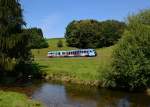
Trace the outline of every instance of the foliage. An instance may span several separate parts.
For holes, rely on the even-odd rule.
[[[30,49],[28,45],[28,41],[30,37],[29,36],[26,32],[23,32],[22,28],[25,23],[23,19],[21,6],[18,0],[0,0],[0,74],[5,73],[2,71],[10,71],[14,68],[16,64],[23,63],[30,63]]]
[[[42,107],[42,106],[39,102],[33,101],[28,99],[26,95],[25,97],[25,95],[14,92],[8,92],[0,91],[0,107]]]
[[[70,46],[80,48],[95,48],[97,45],[97,40],[98,38],[96,37],[99,37],[99,33],[100,27],[98,21],[92,20],[84,20],[79,21],[74,21],[70,23],[66,29],[66,32],[65,37],[68,44],[68,46]]]
[[[118,44],[115,50],[114,50],[112,66],[113,66],[113,70],[109,72],[104,75],[104,85],[107,87],[114,87],[127,89],[132,90],[140,89],[144,89],[149,86],[150,80],[150,50],[150,25],[147,20],[148,13],[149,15],[149,20],[150,18],[150,10],[145,10],[147,11],[142,11],[142,12],[136,15],[130,16],[128,20],[128,24],[127,29],[123,36],[123,37]]]
[[[59,48],[63,47],[63,43],[62,40],[59,40],[57,43],[57,47],[59,47]]]
[[[123,33],[126,26],[124,22],[120,22],[115,20],[108,20],[101,22],[101,36],[99,42],[99,46],[97,47],[106,47],[111,46],[115,44],[116,44],[121,37]]]
[[[41,71],[42,66],[38,65],[40,64],[35,63],[29,64],[28,64],[21,63],[17,64],[12,72],[5,72],[5,75],[2,75],[0,79],[0,84],[8,85],[16,83],[15,84],[21,85],[19,84],[23,85],[22,84],[30,82],[37,79],[42,79],[45,74],[45,72],[43,71]]]
[[[30,35],[31,37],[29,42],[29,46],[33,49],[47,48],[48,46],[48,44],[45,39],[44,39],[42,30],[39,28],[32,28],[28,29],[25,29],[25,31],[27,31]]]
[[[15,76],[16,80],[21,80],[18,82],[23,82],[30,81],[32,79],[41,79],[44,74],[44,72],[41,72],[40,68],[41,70],[41,66],[35,63],[29,64],[20,64],[22,63],[18,64],[15,68],[15,72],[14,70],[13,74],[11,74],[11,76]]]
[[[67,26],[65,36],[66,40],[68,44],[68,46],[80,48],[94,48],[105,47],[110,46],[116,43],[121,36],[124,30],[125,26],[126,25],[122,22],[117,21],[113,20],[109,20],[101,22],[94,20],[82,20],[78,21],[73,21]]]

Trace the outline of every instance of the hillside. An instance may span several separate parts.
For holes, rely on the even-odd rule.
[[[47,73],[49,77],[47,78],[55,78],[59,79],[64,80],[64,78],[68,80],[73,79],[73,80],[84,81],[91,81],[100,80],[99,76],[101,71],[106,70],[104,69],[109,69],[109,67],[111,60],[112,47],[104,48],[100,49],[96,49],[98,56],[96,57],[88,57],[70,58],[47,58],[47,53],[48,51],[57,50],[67,50],[74,49],[76,48],[68,47],[67,46],[65,40],[66,39],[61,39],[63,42],[65,44],[64,47],[60,48],[57,47],[57,43],[60,39],[48,39],[47,41],[49,44],[49,48],[41,49],[36,49],[32,50],[32,52],[35,58],[35,62],[42,66],[42,70],[46,72]]]

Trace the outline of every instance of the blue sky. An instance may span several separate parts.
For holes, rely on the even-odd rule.
[[[95,19],[101,21],[101,20],[114,19],[124,21],[126,17],[127,16],[132,13],[135,13],[142,9],[149,8],[150,8],[150,1],[148,0],[21,0],[22,7],[24,10],[24,18],[27,24],[27,27],[37,27],[42,28],[45,37],[48,38],[56,38],[63,37],[65,32],[65,29],[69,22],[73,20],[88,19]]]

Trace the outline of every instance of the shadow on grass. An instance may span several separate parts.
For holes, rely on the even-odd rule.
[[[36,63],[31,63],[33,64],[18,64],[13,71],[5,71],[5,72],[0,74],[1,78],[0,79],[0,84],[8,85],[11,84],[22,84],[33,81],[34,80],[39,80],[37,81],[44,79],[42,78],[47,75],[46,74],[42,69],[44,69],[48,67],[46,66],[42,66]]]

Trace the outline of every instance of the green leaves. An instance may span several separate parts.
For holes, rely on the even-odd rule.
[[[98,21],[92,20],[82,20],[80,21],[73,21],[67,26],[66,31],[65,37],[67,42],[69,46],[80,48],[96,48],[97,44],[98,36],[99,38],[98,33],[100,28],[99,23]]]
[[[22,13],[22,11],[20,3],[19,4],[18,0],[0,0],[0,71],[1,73],[10,70],[8,71],[12,71],[16,64],[20,63],[21,62],[30,62],[30,48],[28,47],[28,43],[29,37],[25,32],[24,34],[22,27],[25,23],[23,20]]]
[[[57,47],[61,48],[62,46],[63,48],[63,41],[61,40],[60,39],[57,43]]]
[[[67,26],[65,36],[67,42],[69,46],[80,48],[96,48],[105,47],[113,45],[120,39],[122,34],[124,31],[126,25],[125,24],[125,23],[113,20],[108,20],[100,22],[95,20],[82,20],[78,21],[73,21]]]
[[[146,12],[142,11],[142,12],[135,16],[129,17],[127,28],[126,32],[124,32],[123,38],[120,40],[115,49],[113,55],[113,60],[112,65],[114,69],[105,79],[107,81],[111,81],[111,84],[110,82],[106,82],[106,86],[113,87],[121,88],[125,88],[130,90],[141,89],[141,88],[144,89],[144,88],[149,86],[150,80],[150,36],[150,23],[149,25],[146,23],[144,22],[147,22],[147,18],[148,10],[144,11]],[[114,87],[114,82],[117,85],[115,86]],[[143,17],[142,21],[141,18],[141,17]],[[150,9],[149,12],[150,14]]]
[[[28,29],[24,29],[25,32],[29,32],[28,33],[30,36],[29,42],[29,46],[33,49],[47,48],[48,46],[48,44],[45,39],[44,39],[42,30],[39,28],[32,28]]]

